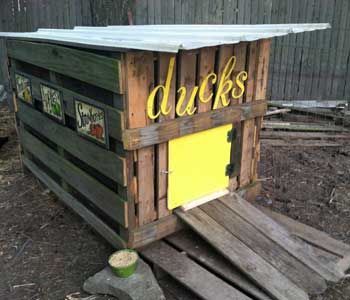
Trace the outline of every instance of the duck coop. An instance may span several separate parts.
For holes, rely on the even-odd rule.
[[[67,205],[79,214],[115,247],[139,247],[170,234],[182,227],[173,211],[178,208],[187,209],[237,190],[247,198],[253,198],[259,191],[257,167],[259,159],[259,135],[267,105],[265,97],[268,75],[271,38],[291,33],[327,28],[328,24],[295,25],[169,25],[89,27],[77,27],[72,30],[41,29],[33,33],[1,33],[6,38],[9,72],[13,88],[23,164]]]

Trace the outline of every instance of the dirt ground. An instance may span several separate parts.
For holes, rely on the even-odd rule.
[[[92,231],[88,225],[61,203],[31,175],[22,173],[19,155],[18,143],[12,117],[3,113],[6,108],[0,108],[0,128],[8,127],[11,134],[9,142],[0,148],[0,300],[44,299],[57,300],[65,299],[68,295],[81,292],[81,287],[85,279],[104,267],[108,256],[113,250],[104,240]],[[263,192],[258,201],[305,223],[325,231],[337,239],[350,243],[350,145],[340,148],[314,148],[310,149],[262,147],[262,152],[260,169],[263,180]],[[339,284],[331,285],[325,294],[313,298],[313,300],[350,300],[350,280],[345,280]],[[113,299],[108,297],[98,299]]]

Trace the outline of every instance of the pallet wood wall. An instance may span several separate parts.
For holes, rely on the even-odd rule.
[[[121,141],[125,124],[122,81],[121,74],[121,59],[116,55],[109,56],[102,52],[91,52],[59,46],[26,42],[20,42],[20,48],[17,41],[8,41],[7,46],[10,64],[9,73],[14,87],[16,74],[20,74],[30,80],[33,103],[29,104],[17,99],[18,115],[17,113],[24,165],[29,169],[67,204],[81,215],[116,247],[125,247],[128,241],[127,236],[121,237],[129,225],[134,226],[132,217],[129,213],[129,208],[127,188],[127,156]],[[106,119],[107,148],[92,141],[79,135],[76,130],[76,116],[75,99],[103,109]],[[43,102],[41,88],[43,84],[59,91],[63,107],[63,122],[55,120],[43,111]],[[73,71],[65,62],[75,61],[76,66],[82,66],[81,70],[77,67]],[[89,73],[94,73],[96,81],[94,86]],[[57,64],[57,55],[60,51],[62,60]],[[79,62],[80,58],[84,58],[84,63]],[[30,52],[34,55],[23,55]]]

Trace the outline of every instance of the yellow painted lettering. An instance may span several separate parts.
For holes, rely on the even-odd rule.
[[[168,105],[168,101],[171,81],[172,79],[175,62],[175,57],[171,57],[169,63],[169,65],[165,85],[159,85],[154,88],[150,94],[147,100],[147,113],[149,118],[153,120],[159,117],[160,114],[167,115],[169,114],[172,108],[172,107]],[[155,108],[155,99],[157,94],[161,89],[162,91],[162,99],[158,102],[160,102],[160,109],[155,113],[154,114]]]
[[[237,86],[238,86],[238,89],[240,89],[240,91],[237,95],[237,88],[234,88],[232,90],[232,96],[234,99],[238,99],[242,97],[244,93],[245,89],[244,82],[247,80],[248,76],[247,72],[245,71],[241,71],[237,76],[235,81]]]
[[[177,116],[184,116],[185,114],[189,115],[193,115],[197,109],[194,105],[195,97],[197,93],[198,89],[198,86],[195,86],[192,91],[190,98],[188,101],[188,102],[183,110],[181,110],[184,105],[185,100],[186,96],[186,88],[184,87],[180,87],[177,92],[181,95],[180,96],[178,102],[176,106],[176,112]]]
[[[227,95],[232,88],[233,87],[233,83],[231,79],[230,78],[236,63],[236,57],[232,56],[226,64],[220,79],[218,87],[216,96],[214,102],[213,109],[218,109],[219,105],[221,99],[222,106],[226,107],[230,104],[230,99],[228,99]]]
[[[201,84],[199,91],[199,101],[201,101],[203,103],[207,103],[212,100],[213,94],[211,91],[210,95],[205,98],[205,95],[204,95],[207,89],[207,86],[210,78],[212,77],[211,83],[214,84],[215,84],[217,80],[217,76],[215,73],[211,73],[206,76]]]

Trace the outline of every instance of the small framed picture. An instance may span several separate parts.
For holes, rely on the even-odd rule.
[[[63,101],[62,100],[60,91],[45,84],[40,84],[41,94],[43,107],[43,111],[50,116],[55,119],[62,123],[64,123]]]
[[[15,73],[15,81],[16,85],[17,97],[21,100],[29,104],[33,105],[33,99],[32,95],[31,82],[29,78],[21,74],[17,73]]]
[[[76,127],[76,128],[79,135],[83,136],[95,142],[108,148],[108,135],[106,123],[106,113],[104,108],[76,99],[75,100]]]

